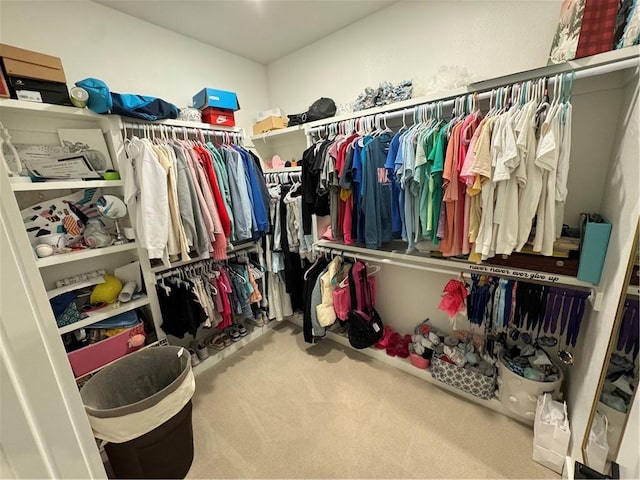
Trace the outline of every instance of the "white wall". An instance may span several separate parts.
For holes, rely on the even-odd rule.
[[[545,65],[559,17],[560,4],[558,0],[535,1],[521,0],[514,1],[401,1],[331,35],[272,63],[267,66],[270,106],[282,108],[286,113],[297,113],[306,109],[308,105],[321,96],[331,97],[339,104],[352,101],[367,87],[377,87],[379,83],[386,80],[396,83],[404,79],[413,79],[422,84],[443,65],[465,65],[475,81]]]
[[[267,93],[266,68],[262,65],[143,21],[96,3],[85,0],[71,1],[13,1],[1,0],[0,5],[0,42],[61,57],[69,86],[85,77],[95,77],[104,80],[112,91],[156,96],[182,107],[190,105],[192,96],[204,87],[212,87],[237,92],[242,109],[235,116],[239,126],[250,129],[256,111],[268,108]]]

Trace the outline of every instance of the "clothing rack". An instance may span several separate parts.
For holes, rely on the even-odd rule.
[[[443,260],[420,256],[411,256],[404,254],[397,254],[399,255],[422,259],[429,261],[446,262],[451,263],[451,269],[441,268],[427,264],[400,261],[393,259],[364,254],[339,248],[334,248],[316,243],[313,248],[319,252],[323,252],[333,256],[338,255],[356,259],[374,262],[381,264],[426,271],[456,276],[465,273],[470,274],[474,273],[522,281],[530,283],[538,283],[546,285],[569,288],[575,290],[590,291],[590,298],[594,303],[599,295],[598,290],[592,287],[586,287],[580,284],[563,283],[553,283],[537,278],[518,275],[523,270],[512,269],[495,265],[499,271],[495,272],[475,269],[476,265],[464,263],[459,264],[459,270],[454,261]]]
[[[173,266],[168,270],[161,273],[160,272],[155,274],[155,279],[159,280],[173,276],[179,273],[181,269],[186,268],[192,269],[192,268],[196,269],[212,265],[220,265],[225,263],[225,261],[217,260],[209,257],[208,259],[196,260],[192,262],[177,266]],[[246,256],[250,253],[256,251],[255,246],[254,247],[228,253],[228,258],[237,258],[242,256]]]
[[[160,273],[172,269],[174,269],[193,264],[197,262],[213,260],[211,257],[198,257],[187,260],[179,261],[171,263],[169,267],[162,265],[150,269],[154,273]],[[233,245],[233,250],[227,250],[227,257],[232,257],[244,251],[251,252],[257,251],[257,244],[251,241],[235,245]]]
[[[177,126],[161,124],[154,124],[146,122],[138,122],[134,123],[128,122],[123,122],[123,137],[127,138],[127,130],[149,138],[172,139],[182,139],[187,140],[189,134],[193,135],[198,139],[204,142],[207,137],[213,141],[217,138],[226,143],[236,143],[241,144],[244,140],[244,131],[239,132],[220,129],[185,126]]]
[[[449,275],[455,275],[454,271],[450,270],[434,268],[406,262],[401,262],[394,260],[365,255],[353,252],[336,249],[317,244],[313,247],[319,252],[328,254],[333,257],[338,256],[342,256],[354,259],[355,260],[360,260],[405,268],[411,268],[419,270],[427,271]]]
[[[302,176],[301,171],[294,171],[292,172],[281,172],[277,173],[265,172],[264,174],[265,180],[267,184],[287,184],[302,181]]]
[[[413,123],[417,123],[416,119],[418,115],[423,115],[425,111],[425,106],[429,108],[435,108],[441,112],[444,108],[454,107],[459,104],[461,99],[467,100],[471,97],[478,101],[492,99],[500,89],[512,89],[527,82],[543,80],[548,88],[555,86],[557,82],[565,82],[567,77],[572,81],[614,72],[639,66],[637,57],[624,60],[592,67],[587,67],[569,72],[559,73],[552,77],[535,77],[525,78],[516,83],[507,83],[500,87],[496,86],[489,90],[470,92],[462,95],[444,96],[438,100],[428,101],[410,108],[400,109],[380,113],[357,115],[357,112],[350,118],[333,122],[305,129],[308,136],[324,131],[328,134],[336,133],[340,130],[351,131],[364,127],[385,124],[389,120],[402,118],[404,125],[407,118],[413,119]]]

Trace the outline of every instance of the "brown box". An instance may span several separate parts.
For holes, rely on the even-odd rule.
[[[253,134],[256,135],[264,133],[270,131],[279,129],[286,128],[288,124],[288,119],[284,117],[279,117],[271,116],[253,125]]]
[[[4,44],[0,44],[0,54],[7,77],[17,77],[41,80],[66,84],[66,79],[60,58],[15,47]]]

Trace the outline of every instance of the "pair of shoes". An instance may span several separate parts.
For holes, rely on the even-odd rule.
[[[237,342],[241,339],[241,335],[239,329],[234,325],[230,325],[232,326],[227,327],[224,329],[224,333],[228,335],[230,338],[232,342]]]
[[[411,342],[411,335],[408,334],[401,337],[398,333],[395,332],[390,335],[386,349],[386,354],[393,357],[397,356],[400,358],[405,358],[409,357],[409,346]]]
[[[409,356],[409,346],[411,343],[411,335],[407,334],[402,337],[399,342],[397,348],[397,356],[400,358],[408,358]]]
[[[200,341],[195,344],[193,348],[195,351],[200,361],[202,361],[209,357],[208,349],[207,348],[206,344],[204,341]]]
[[[200,364],[200,360],[196,352],[193,348],[189,348],[188,350],[191,358],[191,366],[194,367],[199,364]]]
[[[383,328],[383,335],[380,341],[379,341],[374,345],[378,349],[386,349],[389,344],[390,338],[395,332],[394,332],[392,328],[385,325]]]
[[[238,321],[232,324],[232,326],[236,328],[238,331],[241,337],[243,337],[247,335],[248,333],[248,331],[246,327],[242,322]]]
[[[264,318],[264,314],[261,312],[255,316],[246,318],[246,320],[245,321],[251,325],[258,327],[262,327],[265,325]]]
[[[231,344],[231,341],[227,334],[222,333],[222,334],[215,335],[211,337],[206,340],[207,348],[210,355],[214,355],[218,351],[223,350],[227,346]]]

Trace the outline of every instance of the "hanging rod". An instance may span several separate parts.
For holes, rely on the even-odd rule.
[[[182,133],[186,131],[197,132],[201,132],[206,135],[211,135],[228,136],[232,138],[244,139],[244,131],[233,131],[222,129],[217,129],[212,126],[212,128],[205,128],[193,126],[178,126],[163,124],[155,124],[147,122],[134,123],[128,122],[123,122],[123,128],[131,130],[142,130],[149,129],[161,133],[164,131],[170,131],[173,133]]]
[[[314,249],[332,255],[341,255],[353,258],[394,266],[451,275],[462,272],[505,277],[520,281],[550,285],[560,285],[580,290],[586,290],[590,291],[589,301],[591,302],[593,310],[597,311],[601,309],[604,293],[601,288],[590,283],[581,281],[574,277],[564,275],[518,269],[499,265],[485,264],[478,265],[466,262],[458,262],[436,258],[376,250],[370,250],[381,254],[380,257],[360,253],[361,247],[347,246],[341,244],[329,245],[323,240],[314,244]],[[395,258],[400,258],[407,261],[400,261]]]
[[[172,269],[178,268],[203,261],[215,260],[210,257],[208,251],[205,256],[198,257],[171,263],[169,266],[162,265],[150,268],[152,273],[160,273]],[[257,242],[249,241],[240,244],[234,245],[227,249],[227,256],[232,257],[237,256],[238,253],[245,251],[250,252],[257,251]]]
[[[378,263],[385,265],[389,265],[398,267],[407,268],[449,275],[455,275],[455,271],[443,269],[427,267],[422,265],[405,262],[400,262],[387,258],[383,258],[365,255],[319,245],[315,246],[318,251],[327,253],[333,256],[343,256],[355,259]]]
[[[319,131],[326,130],[329,126],[365,117],[374,117],[384,121],[409,116],[414,115],[421,106],[432,104],[439,104],[443,109],[452,106],[458,98],[470,95],[477,94],[477,100],[484,100],[489,99],[495,89],[538,79],[547,78],[549,87],[554,86],[560,74],[574,74],[573,80],[578,80],[636,67],[640,65],[638,57],[634,57],[606,64],[550,74],[546,77],[538,75],[526,76],[526,71],[523,77],[517,81],[500,85],[495,85],[490,88],[451,95],[433,99],[412,107],[382,112],[371,109],[372,111],[363,110],[361,115],[352,114],[347,118],[326,122],[322,125],[304,129],[307,136]],[[491,82],[490,80],[481,83]]]
[[[196,268],[204,266],[208,264],[215,263],[222,263],[226,260],[221,260],[210,258],[205,259],[197,260],[190,263],[186,263],[181,265],[171,266],[168,270],[161,272],[155,273],[156,280],[169,277],[174,275],[180,270],[186,267],[192,268]],[[229,252],[227,255],[228,258],[236,258],[241,255],[245,255],[253,251],[253,248],[247,248],[249,249],[238,250],[240,251]]]

